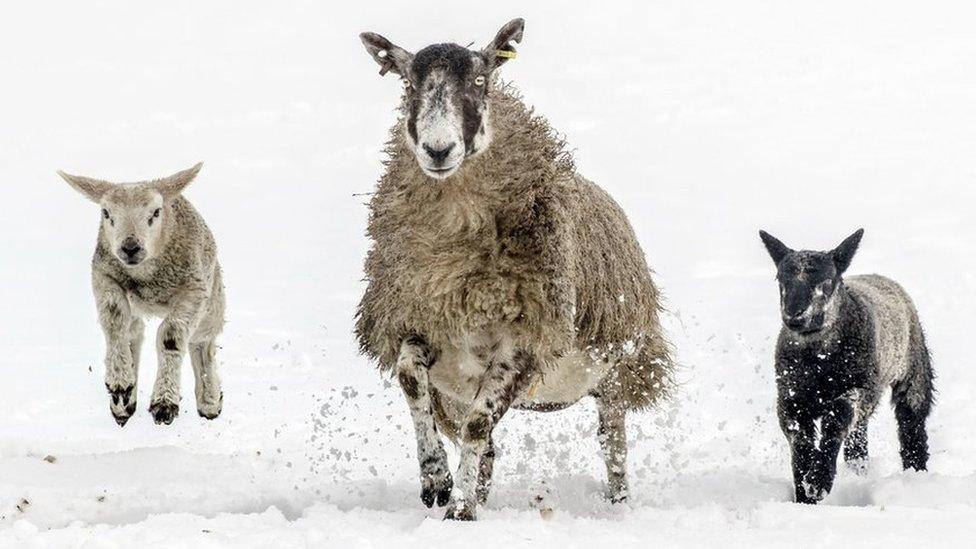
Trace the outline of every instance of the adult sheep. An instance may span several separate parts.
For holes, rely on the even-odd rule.
[[[374,33],[362,33],[361,39],[383,73],[398,73],[406,87],[387,151],[386,171],[371,200],[368,234],[374,242],[364,265],[368,285],[357,312],[356,332],[363,352],[396,374],[408,402],[416,432],[424,505],[448,505],[446,519],[472,520],[488,494],[494,457],[492,431],[509,407],[541,411],[563,409],[589,394],[597,399],[601,445],[608,472],[610,499],[619,502],[627,496],[625,413],[653,405],[667,390],[672,361],[659,321],[660,298],[632,228],[618,205],[600,188],[576,173],[571,155],[544,118],[534,115],[511,87],[495,82],[496,69],[516,54],[512,42],[521,42],[525,22],[519,18],[506,24],[484,50],[471,50],[456,44],[434,44],[412,54]],[[439,432],[460,443],[460,463],[453,481]]]

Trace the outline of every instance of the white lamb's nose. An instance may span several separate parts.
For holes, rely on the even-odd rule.
[[[120,248],[123,253],[128,256],[132,257],[139,253],[142,249],[138,241],[133,237],[127,237],[123,242]]]

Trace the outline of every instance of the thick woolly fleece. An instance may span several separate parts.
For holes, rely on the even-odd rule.
[[[667,390],[672,361],[659,321],[660,297],[634,233],[621,208],[601,189],[576,173],[571,155],[543,117],[534,115],[511,86],[495,85],[488,96],[492,142],[487,151],[465,161],[458,173],[444,181],[433,181],[421,171],[405,140],[403,119],[393,128],[384,174],[371,201],[368,234],[374,242],[364,265],[368,286],[357,312],[356,331],[362,350],[385,370],[393,368],[404,336],[419,333],[435,348],[459,344],[466,334],[501,325],[512,333],[517,346],[532,353],[544,367],[552,367],[559,357],[581,349],[599,360],[620,360],[598,390],[605,397],[633,410],[650,405]]]
[[[198,212],[183,196],[177,196],[169,205],[170,211],[164,228],[159,255],[148,260],[134,268],[123,266],[105,241],[101,228],[92,262],[93,274],[107,276],[148,306],[164,308],[180,295],[193,291],[199,291],[209,296],[207,309],[197,330],[203,335],[214,337],[222,330],[224,319],[224,292],[220,267],[216,255],[216,246],[211,232]]]

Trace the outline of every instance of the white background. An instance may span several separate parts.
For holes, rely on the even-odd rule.
[[[555,546],[725,546],[947,543],[976,536],[976,457],[972,326],[976,281],[976,190],[976,13],[968,2],[666,2],[452,3],[423,0],[406,3],[248,2],[22,2],[7,7],[0,28],[0,543],[4,547],[381,547],[395,541],[404,547],[548,544]],[[519,58],[502,70],[572,143],[580,171],[607,189],[628,212],[668,301],[667,328],[682,366],[674,402],[630,419],[632,500],[615,508],[606,503],[591,402],[551,415],[513,413],[502,422],[495,489],[477,524],[444,523],[420,504],[412,427],[399,391],[358,355],[350,330],[360,291],[367,195],[381,172],[381,153],[401,86],[393,75],[381,79],[356,34],[375,30],[412,51],[435,41],[484,44],[515,15],[528,20]],[[788,450],[776,423],[772,352],[779,325],[773,268],[755,233],[764,227],[795,247],[827,249],[862,225],[867,232],[851,272],[885,274],[901,282],[916,300],[934,354],[939,400],[929,425],[932,456],[928,474],[901,473],[892,411],[882,405],[870,430],[872,464],[863,478],[841,469],[834,491],[820,507],[793,505]],[[225,413],[212,423],[195,415],[189,364],[185,369],[182,414],[172,426],[155,426],[146,410],[156,361],[146,345],[138,413],[123,430],[112,421],[102,380],[102,340],[90,292],[89,267],[99,213],[54,174],[57,169],[124,182],[164,176],[202,160],[206,167],[187,193],[215,233],[226,278],[229,317],[219,357],[225,388]],[[545,521],[529,502],[539,494],[555,512]]]

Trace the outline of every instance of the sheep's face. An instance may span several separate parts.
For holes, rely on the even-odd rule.
[[[780,309],[784,326],[792,332],[803,335],[814,334],[829,326],[836,317],[836,291],[842,282],[841,276],[850,264],[864,230],[860,229],[832,251],[826,252],[802,250],[794,251],[768,233],[761,231],[760,235],[770,255],[777,266],[777,279],[780,291]]]
[[[192,181],[202,165],[198,164],[192,168],[161,180],[132,184],[117,184],[58,172],[62,177],[74,188],[101,207],[101,224],[99,234],[102,243],[125,267],[135,267],[157,256],[164,247],[165,227],[171,213],[172,200]]]
[[[135,266],[154,256],[158,250],[161,231],[167,213],[162,195],[151,188],[142,186],[129,187],[116,186],[98,202],[101,207],[102,223],[100,234],[104,244],[125,266]]]
[[[478,154],[487,148],[490,142],[489,116],[487,99],[494,70],[515,54],[511,42],[520,42],[524,25],[522,19],[516,19],[501,29],[491,44],[483,50],[471,50],[456,44],[438,44],[429,46],[414,54],[400,48],[381,36],[371,33],[362,33],[361,38],[367,50],[382,67],[381,74],[392,71],[400,75],[405,85],[405,137],[424,173],[435,179],[445,179],[457,172],[465,160]]]

